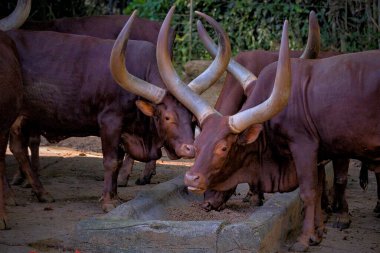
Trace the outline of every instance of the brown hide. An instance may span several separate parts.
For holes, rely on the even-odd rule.
[[[7,32],[16,43],[21,59],[25,88],[25,97],[21,114],[23,119],[20,125],[42,134],[50,140],[59,140],[73,136],[84,136],[93,135],[101,137],[105,171],[105,187],[103,193],[103,200],[107,201],[116,198],[116,188],[113,181],[113,173],[118,171],[123,157],[118,144],[124,139],[126,151],[132,158],[143,161],[158,159],[161,155],[160,147],[164,146],[169,152],[173,152],[173,157],[182,157],[183,146],[192,145],[193,139],[193,132],[191,126],[191,115],[181,104],[168,93],[160,104],[152,105],[153,117],[148,117],[135,107],[139,97],[123,89],[114,81],[109,70],[109,58],[114,41],[85,36],[42,31],[26,31],[18,30]],[[146,41],[135,41],[129,40],[127,48],[127,55],[126,66],[130,73],[137,77],[165,89],[157,68],[155,46]],[[34,191],[43,192],[35,184]],[[13,149],[15,156],[20,155],[18,150]],[[108,207],[102,206],[107,211]]]
[[[202,127],[202,131],[194,143],[197,153],[194,165],[186,174],[185,181],[190,190],[201,191],[208,189],[223,191],[231,188],[239,183],[248,183],[258,185],[259,189],[265,192],[290,191],[299,185],[301,198],[305,207],[305,217],[302,235],[297,241],[303,245],[308,245],[310,239],[315,242],[316,238],[314,228],[320,229],[323,225],[320,218],[320,177],[316,162],[321,159],[354,158],[364,161],[368,164],[377,164],[380,157],[380,128],[379,121],[380,104],[378,99],[380,95],[380,51],[369,51],[343,55],[317,60],[292,59],[292,91],[287,107],[280,113],[262,125],[253,125],[240,134],[233,134],[228,125],[228,117],[215,114],[206,119]],[[272,90],[277,62],[265,68],[261,73],[252,92],[240,111],[256,106],[268,98]]]
[[[13,42],[4,32],[0,31],[0,230],[7,228],[5,209],[5,199],[9,194],[9,188],[5,176],[5,154],[9,136],[9,132],[11,125],[16,118],[21,108],[22,102],[22,78],[20,65],[16,48]]]
[[[222,90],[217,100],[215,107],[218,111],[224,115],[231,115],[239,111],[246,98],[246,94],[244,94],[244,90],[236,79],[228,72]],[[259,76],[260,72],[268,65],[278,60],[278,51],[252,50],[254,51],[247,51],[239,53],[235,58],[235,60],[254,74],[254,75]],[[320,52],[318,58],[325,58],[337,55],[340,53],[329,51],[325,52]],[[302,55],[303,51],[290,51],[290,57],[294,58],[298,58]],[[252,90],[249,87],[248,90]]]
[[[100,16],[77,17],[56,19],[51,21],[30,21],[25,23],[21,28],[27,30],[52,31],[82,35],[87,35],[100,38],[109,39],[116,39],[118,35],[129,18],[129,15],[106,15]],[[143,40],[148,41],[156,45],[159,31],[161,26],[161,22],[136,17],[133,24],[130,35],[130,39],[135,40]],[[175,30],[171,28],[169,36],[169,50],[171,53],[175,37]]]

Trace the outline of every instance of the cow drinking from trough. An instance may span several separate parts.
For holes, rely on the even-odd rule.
[[[97,135],[101,137],[105,175],[102,203],[103,210],[108,211],[118,203],[117,195],[116,176],[125,152],[118,145],[123,141],[126,152],[136,159],[143,161],[158,159],[161,155],[160,149],[163,145],[171,157],[194,157],[191,115],[171,94],[167,92],[159,74],[155,55],[156,49],[151,43],[142,41],[128,41],[128,32],[133,21],[132,16],[116,41],[102,39],[86,36],[82,36],[52,32],[22,31],[12,31],[8,33],[13,39],[20,53],[25,85],[25,96],[20,125],[23,129],[12,133],[11,149],[26,175],[32,171],[27,155],[27,129],[36,129],[48,139],[58,140],[72,136],[80,136]],[[215,60],[215,69],[207,69],[204,74],[203,85],[216,78],[224,71],[229,59],[221,53]],[[33,189],[40,201],[52,201],[51,197],[44,189],[37,176],[32,173],[33,177],[29,178]],[[136,147],[132,145],[133,141],[128,140],[128,136],[137,136],[144,142]],[[112,59],[110,63],[112,76],[107,66],[110,54]],[[114,79],[127,90],[121,89]]]
[[[9,228],[7,221],[5,206],[6,199],[12,197],[8,183],[5,174],[5,155],[9,137],[9,132],[12,125],[21,109],[23,94],[22,90],[23,86],[21,68],[17,50],[13,41],[2,31],[13,29],[18,27],[25,21],[29,14],[31,4],[31,0],[19,0],[15,10],[7,17],[0,20],[0,103],[0,230]]]
[[[224,85],[214,108],[223,115],[232,115],[238,112],[244,102],[251,92],[256,80],[256,78],[264,67],[278,60],[278,52],[273,52],[261,50],[249,51],[239,53],[235,59],[231,59],[227,69],[228,73]],[[345,196],[345,190],[347,183],[347,179],[349,159],[336,159],[332,160],[334,172],[334,192],[332,205],[332,209],[337,215],[334,225],[339,228],[346,228],[350,225],[351,221],[348,211],[348,205]],[[290,51],[290,56],[293,58],[313,59],[317,58],[324,58],[339,55],[339,53],[329,51],[327,52],[319,52],[320,44],[320,32],[317,18],[315,12],[311,11],[309,17],[309,29],[307,45],[304,51]],[[205,192],[205,201],[202,206],[207,210],[215,209],[218,210],[223,209],[228,198],[234,193],[234,188],[229,191],[224,193],[217,192],[210,190]],[[202,21],[198,21],[197,26],[199,36],[209,53],[214,57],[216,52],[216,45],[208,35],[201,22]],[[250,190],[243,201],[249,201],[254,204],[262,204],[263,194],[257,190],[256,185],[251,185]],[[324,188],[322,199],[322,205],[325,211],[331,211],[326,188]],[[320,163],[321,169],[324,163]],[[362,171],[366,170],[364,165]]]
[[[249,183],[257,185],[262,192],[285,192],[300,187],[300,196],[304,203],[305,216],[301,234],[291,249],[298,251],[304,251],[311,245],[319,243],[323,232],[323,222],[321,218],[321,201],[322,181],[324,170],[318,168],[317,164],[319,160],[341,158],[345,159],[354,158],[373,164],[380,158],[380,129],[377,123],[380,107],[378,100],[380,93],[380,52],[374,51],[351,54],[316,60],[289,59],[286,31],[287,24],[285,24],[278,63],[269,65],[261,72],[250,95],[239,112],[230,116],[224,116],[207,105],[198,116],[202,130],[195,142],[196,156],[194,166],[185,174],[185,182],[191,191],[202,193],[208,189],[223,191],[229,190],[239,183]],[[171,81],[175,87],[179,85],[173,77],[173,73],[167,72],[165,79]],[[172,89],[172,85],[167,85],[174,95],[180,98]],[[165,19],[163,28],[168,25],[169,21]],[[159,49],[164,49],[165,45],[158,44]]]

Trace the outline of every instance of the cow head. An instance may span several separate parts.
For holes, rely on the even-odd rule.
[[[131,16],[116,40],[111,53],[110,64],[111,72],[116,82],[125,89],[146,99],[136,101],[136,105],[143,113],[151,118],[154,122],[158,135],[170,158],[173,159],[182,157],[187,158],[193,158],[195,154],[193,143],[193,133],[192,114],[179,101],[164,89],[151,84],[132,75],[128,72],[125,65],[126,49],[130,28],[137,13],[134,12]],[[229,46],[227,50],[223,49],[223,54],[218,57],[213,63],[211,68],[208,69],[192,82],[195,90],[202,92],[215,82],[222,72],[224,72],[228,62],[230,51]],[[161,44],[157,46],[157,55],[161,50],[171,63],[170,55],[168,44],[168,39],[170,20],[165,27],[166,29],[165,39],[161,40]],[[146,78],[156,84],[162,82],[161,76],[156,75]],[[150,64],[150,68],[158,68],[162,76],[162,67],[159,60],[159,64],[155,63]],[[158,71],[151,71],[151,73],[158,73]],[[173,13],[174,9],[172,9],[171,14]],[[163,81],[167,84],[166,80]]]
[[[19,27],[24,23],[28,16],[30,12],[31,6],[31,0],[18,0],[17,5],[14,11],[8,16],[0,20],[0,30],[6,31],[8,30],[15,29]]]
[[[262,123],[266,121],[281,111],[287,104],[290,93],[290,63],[287,30],[287,21],[285,21],[283,31],[278,65],[274,87],[270,96],[267,100],[252,108],[246,108],[231,116],[223,116],[215,110],[209,107],[203,108],[201,112],[197,115],[189,108],[197,117],[200,123],[202,130],[194,144],[196,152],[194,166],[185,174],[185,184],[187,184],[189,190],[201,193],[208,189],[221,190],[227,190],[235,186],[241,182],[247,182],[247,173],[241,173],[234,164],[234,159],[241,155],[242,150],[246,149],[247,147],[251,149],[256,147],[257,152],[259,146],[254,144],[263,128]],[[256,82],[260,82],[259,78]]]

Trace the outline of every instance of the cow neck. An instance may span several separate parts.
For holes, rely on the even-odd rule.
[[[281,137],[272,135],[273,130],[269,128],[269,121],[264,125],[264,129],[259,140],[258,163],[258,168],[256,168],[259,179],[256,180],[260,190],[264,192],[287,192],[295,189],[298,185],[295,166],[290,150],[286,147],[277,145],[278,141]]]

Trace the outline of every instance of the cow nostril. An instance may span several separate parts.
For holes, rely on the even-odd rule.
[[[192,175],[186,174],[186,179],[189,181],[195,182],[200,178],[199,175]]]

